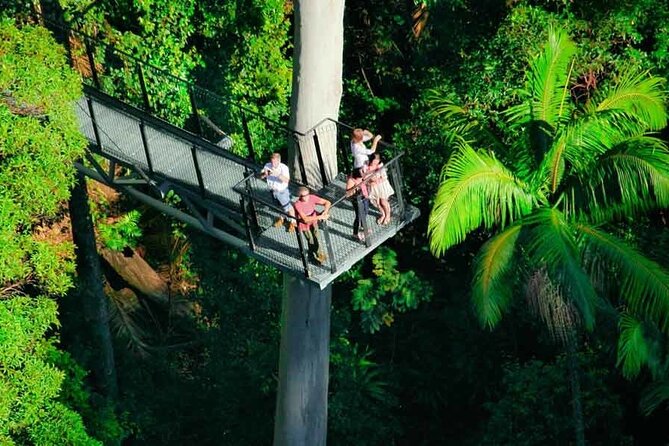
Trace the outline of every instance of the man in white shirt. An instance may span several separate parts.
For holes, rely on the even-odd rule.
[[[378,143],[381,138],[381,135],[377,135],[373,137],[372,133],[367,130],[357,128],[353,130],[351,140],[351,151],[353,158],[353,172],[357,175],[361,174],[363,168],[368,162],[368,156],[375,152]],[[369,150],[364,143],[372,139],[372,144]]]
[[[275,152],[272,155],[270,162],[265,165],[261,172],[261,178],[266,179],[268,186],[274,197],[279,203],[284,211],[290,216],[288,231],[295,232],[295,212],[290,197],[290,193],[288,187],[290,179],[290,175],[287,165],[281,163],[281,158],[280,154]],[[279,227],[283,226],[285,220],[282,214],[273,225]]]

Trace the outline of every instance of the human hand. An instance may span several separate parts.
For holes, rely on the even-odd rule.
[[[382,139],[382,136],[380,135],[376,135],[374,138],[374,142],[377,142]]]

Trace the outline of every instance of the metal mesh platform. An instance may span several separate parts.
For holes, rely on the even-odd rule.
[[[115,163],[127,166],[148,184],[161,184],[172,183],[203,215],[207,209],[217,210],[212,215],[226,214],[233,222],[227,226],[246,227],[246,237],[240,229],[232,235],[246,253],[283,270],[314,282],[323,288],[418,216],[417,208],[403,206],[401,199],[401,180],[398,161],[388,178],[398,193],[390,198],[393,216],[391,224],[382,227],[375,222],[379,212],[371,207],[367,223],[369,233],[366,244],[354,237],[352,227],[355,216],[351,200],[345,197],[345,184],[342,175],[322,189],[313,192],[333,202],[329,220],[321,224],[320,243],[329,257],[322,266],[308,259],[305,252],[306,242],[301,243],[299,232],[288,232],[287,225],[277,228],[273,224],[282,213],[267,187],[266,182],[249,173],[260,172],[260,167],[210,142],[87,87],[85,97],[78,101],[76,108],[81,130],[90,142],[92,151]],[[201,221],[199,227],[213,236],[228,242],[232,236],[216,228],[215,218],[206,218],[194,212]],[[293,202],[296,198],[297,184],[290,184]]]

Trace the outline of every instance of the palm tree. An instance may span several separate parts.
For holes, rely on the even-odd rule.
[[[665,142],[648,135],[667,125],[666,93],[662,88],[664,80],[631,68],[617,74],[608,87],[598,88],[587,100],[580,102],[572,98],[570,87],[578,77],[573,71],[577,48],[563,30],[549,30],[546,46],[529,63],[522,103],[505,111],[509,126],[517,137],[507,146],[480,123],[470,118],[467,109],[445,101],[435,101],[435,113],[446,117],[451,131],[454,151],[442,171],[442,179],[429,220],[430,249],[438,257],[472,232],[482,228],[494,235],[482,246],[475,259],[471,298],[482,325],[493,328],[521,289],[555,335],[569,348],[577,325],[589,330],[594,328],[597,310],[623,305],[628,313],[656,323],[665,333],[669,331],[669,274],[658,265],[607,231],[608,225],[622,218],[629,218],[669,205],[669,153]]]

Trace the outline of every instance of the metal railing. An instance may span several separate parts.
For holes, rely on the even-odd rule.
[[[164,182],[176,183],[187,198],[201,200],[201,206],[229,210],[222,218],[247,242],[250,250],[287,269],[302,270],[307,277],[322,276],[349,268],[353,252],[370,248],[407,221],[400,160],[402,153],[394,146],[381,140],[380,147],[386,158],[393,157],[384,167],[394,192],[390,200],[394,222],[388,228],[375,223],[378,211],[371,209],[362,231],[369,234],[363,242],[353,236],[354,203],[350,195],[357,187],[346,192],[346,172],[350,171],[350,135],[354,127],[327,117],[305,132],[295,131],[244,106],[235,103],[76,30],[68,30],[69,54],[73,67],[80,72],[86,86],[86,101],[84,105],[90,124],[83,131],[97,146],[96,151],[110,160],[111,179],[116,162],[129,166],[149,183]],[[319,222],[323,250],[327,255],[327,261],[321,265],[309,259],[306,242],[298,230],[291,234],[285,227],[276,228],[274,224],[278,217],[289,218],[274,199],[265,182],[256,176],[260,170],[258,145],[270,140],[287,141],[290,137],[296,144],[299,172],[294,173],[302,182],[291,181],[289,188],[293,196],[300,185],[308,183],[304,159],[316,160],[323,187],[314,193],[332,202],[329,220]],[[337,143],[338,163],[336,172],[329,172],[323,157],[324,143]],[[110,134],[109,128],[115,128],[124,135]],[[108,124],[106,129],[98,124],[101,119]],[[105,113],[100,120],[96,113]],[[366,178],[368,186],[373,178]]]
[[[330,118],[325,118],[306,131],[299,132],[248,107],[198,86],[192,82],[146,62],[99,39],[65,24],[58,24],[41,17],[42,21],[66,34],[69,58],[74,69],[81,73],[84,83],[167,122],[206,139],[219,148],[233,153],[254,162],[261,162],[260,155],[277,150],[287,156],[287,142],[290,138],[296,146],[295,154],[299,171],[295,173],[305,185],[309,182],[304,160],[316,160],[318,164],[317,174],[323,185],[327,185],[338,173],[350,170],[350,134],[355,127]],[[333,172],[324,159],[324,146],[333,140],[337,146],[337,171]],[[382,140],[378,145],[388,159],[400,152],[395,146]]]
[[[247,229],[249,248],[253,251],[262,251],[278,263],[285,262],[286,255],[294,259],[300,259],[305,276],[312,277],[316,271],[335,273],[347,264],[347,260],[353,251],[371,247],[375,237],[383,235],[388,228],[377,223],[376,219],[380,212],[371,205],[369,215],[362,222],[362,233],[367,234],[363,241],[354,236],[354,200],[360,199],[357,193],[363,183],[371,190],[372,182],[376,179],[373,174],[366,176],[362,183],[346,190],[346,178],[341,174],[330,186],[318,191],[310,190],[315,194],[330,201],[329,219],[318,222],[321,236],[320,243],[327,258],[323,265],[309,259],[307,243],[300,231],[290,232],[285,226],[277,228],[274,224],[280,218],[287,222],[292,218],[279,206],[264,180],[260,178],[258,173],[254,172],[248,175],[233,187],[239,195],[244,217],[244,223]],[[389,199],[393,224],[400,224],[405,221],[405,205],[402,192],[402,179],[400,167],[401,153],[383,166],[394,193]],[[292,181],[289,185],[293,203],[299,199],[297,191],[299,184]]]

